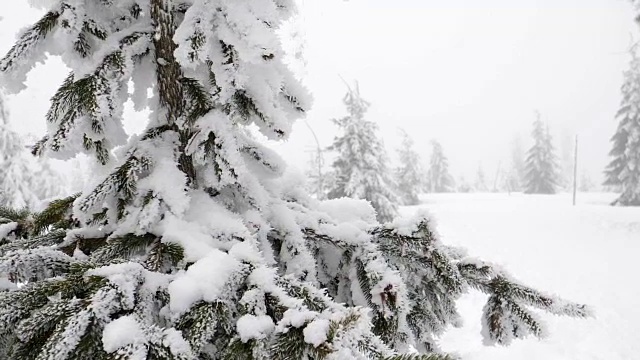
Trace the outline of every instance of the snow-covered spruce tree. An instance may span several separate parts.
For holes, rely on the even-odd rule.
[[[538,113],[537,117],[533,125],[532,135],[534,144],[528,152],[525,165],[525,193],[534,194],[555,194],[558,180],[557,179],[557,162],[553,144],[549,130],[541,120]]]
[[[416,205],[420,203],[418,193],[422,186],[422,172],[420,168],[420,157],[414,149],[414,141],[404,130],[400,130],[400,134],[402,138],[402,142],[400,147],[397,151],[398,153],[399,165],[396,169],[395,173],[397,189],[403,201],[404,205]]]
[[[476,177],[474,183],[474,187],[475,191],[480,192],[485,192],[489,191],[489,187],[488,187],[485,174],[482,165],[479,165],[476,173]]]
[[[621,195],[614,201],[614,205],[631,206],[640,206],[640,86],[640,58],[637,54],[637,45],[631,48],[631,61],[629,65],[629,69],[625,71],[623,84],[621,88],[622,96],[621,104],[616,117],[619,121],[616,132],[611,139],[613,145],[609,155],[613,158],[605,170],[606,179],[604,185],[618,187],[621,191]]]
[[[328,194],[329,199],[348,197],[368,200],[376,211],[378,220],[382,222],[391,221],[397,214],[397,206],[399,200],[393,191],[395,185],[389,175],[387,164],[387,157],[382,140],[377,137],[376,132],[378,128],[374,122],[365,119],[365,114],[370,104],[360,96],[358,84],[354,89],[349,88],[343,100],[348,112],[348,116],[333,120],[343,134],[335,137],[333,143],[328,149],[337,153],[336,159],[331,163],[335,174],[335,181]]]
[[[39,202],[39,198],[34,185],[37,179],[34,172],[34,166],[35,162],[29,158],[30,155],[26,149],[19,135],[10,128],[8,111],[5,105],[2,93],[0,91],[0,206],[6,206],[16,208],[34,208]]]
[[[442,146],[438,141],[432,139],[432,152],[426,178],[425,187],[427,191],[435,193],[450,192],[454,190],[454,181],[452,176],[450,175],[448,167],[448,160],[444,153]]]
[[[293,120],[307,107],[306,96],[281,61],[282,53],[274,31],[293,12],[293,1],[259,0],[248,2],[232,0],[177,2],[173,1],[61,1],[21,35],[17,43],[0,62],[3,86],[22,79],[46,50],[61,55],[72,71],[54,96],[47,118],[51,129],[35,150],[69,156],[84,150],[104,165],[104,174],[89,191],[54,201],[39,214],[0,207],[0,359],[446,359],[435,352],[434,337],[459,320],[454,301],[472,287],[490,295],[482,316],[487,341],[504,344],[527,335],[543,336],[545,328],[528,307],[579,317],[588,315],[584,306],[569,303],[521,285],[498,268],[442,244],[428,215],[380,226],[371,207],[363,200],[345,199],[317,202],[284,176],[280,158],[250,137],[246,127],[253,124],[272,138],[286,138]],[[136,91],[132,95],[139,107],[146,102],[152,109],[147,129],[113,154],[115,146],[125,143],[120,114],[132,78]],[[154,97],[145,97],[150,86]]]
[[[325,163],[322,151],[314,151],[309,160],[307,168],[305,172],[308,191],[315,194],[316,199],[323,200],[327,199],[327,194],[330,190],[333,183],[334,172],[325,170]]]

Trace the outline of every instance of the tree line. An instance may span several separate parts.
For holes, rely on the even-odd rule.
[[[514,142],[508,171],[498,171],[492,185],[488,184],[482,166],[478,167],[475,182],[471,184],[461,177],[457,184],[449,170],[449,162],[442,146],[436,139],[431,140],[431,154],[426,170],[421,166],[422,160],[414,148],[414,141],[406,131],[400,129],[401,144],[397,152],[398,163],[392,169],[382,140],[376,133],[378,124],[366,119],[365,114],[370,104],[361,97],[358,85],[353,89],[349,88],[343,101],[349,115],[333,121],[338,127],[340,133],[326,150],[334,153],[336,157],[327,173],[309,172],[309,182],[320,198],[336,198],[345,196],[369,200],[377,210],[380,220],[389,220],[396,214],[398,205],[415,205],[419,203],[418,194],[424,192],[430,193],[484,191],[523,192],[527,194],[554,194],[561,189],[571,190],[573,179],[573,155],[570,147],[565,146],[561,165],[548,124],[543,123],[540,113],[536,111],[531,133],[532,145],[525,154],[519,139]],[[640,62],[634,45],[629,70],[625,72],[625,81],[622,87],[623,100],[616,116],[621,121],[612,139],[613,148],[609,154],[614,158],[605,170],[606,178],[604,184],[608,189],[621,192],[613,205],[640,205]],[[590,191],[595,184],[584,170],[579,179],[575,179],[580,191]],[[313,169],[323,166],[318,162],[321,157],[319,153],[312,161]]]
[[[317,152],[310,165],[312,170],[307,172],[310,188],[316,191],[318,197],[331,199],[343,197],[350,197],[369,200],[376,210],[380,221],[388,221],[395,216],[399,205],[416,205],[420,203],[419,193],[438,193],[480,191],[523,192],[527,194],[553,194],[562,188],[570,187],[573,163],[571,158],[564,168],[559,163],[549,126],[542,121],[541,115],[537,112],[532,127],[531,137],[533,144],[525,154],[519,141],[514,142],[508,171],[499,172],[494,179],[487,179],[482,166],[478,167],[475,180],[472,185],[463,178],[456,182],[449,169],[449,162],[442,144],[435,139],[431,140],[431,154],[426,168],[422,166],[422,158],[415,148],[415,142],[407,132],[399,129],[401,142],[397,152],[397,163],[391,164],[382,139],[377,133],[378,125],[366,117],[366,112],[370,105],[361,95],[357,83],[354,88],[349,88],[343,100],[347,115],[333,121],[338,128],[338,134],[325,150],[335,156],[329,171],[317,172],[323,166],[321,154]],[[584,173],[580,181],[582,191],[590,190],[590,179]]]

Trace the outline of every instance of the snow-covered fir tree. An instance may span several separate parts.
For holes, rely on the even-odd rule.
[[[311,193],[315,193],[317,199],[321,200],[326,198],[326,192],[327,184],[331,184],[326,177],[324,169],[324,159],[321,151],[314,151],[311,155],[308,164],[307,168],[305,172],[307,179],[308,188]]]
[[[0,206],[7,206],[15,208],[33,208],[39,205],[40,199],[37,189],[36,182],[43,180],[35,175],[36,170],[35,163],[28,152],[20,136],[10,128],[8,110],[5,104],[2,93],[0,91]]]
[[[448,160],[444,153],[442,146],[437,140],[432,140],[432,151],[428,170],[426,176],[425,187],[427,191],[435,193],[450,192],[454,190],[454,181],[452,176],[450,175],[448,165]]]
[[[557,167],[557,161],[554,148],[548,126],[543,123],[538,113],[533,125],[532,135],[534,144],[527,153],[525,168],[525,193],[534,194],[555,194],[556,188],[558,182]]]
[[[51,128],[35,150],[68,158],[81,151],[91,154],[103,168],[85,192],[54,201],[39,214],[0,207],[0,359],[350,359],[441,360],[435,339],[451,325],[460,324],[455,301],[471,288],[489,294],[482,316],[483,334],[488,342],[502,344],[530,335],[543,336],[546,330],[531,307],[557,314],[585,317],[589,310],[522,285],[497,266],[467,256],[463,251],[442,244],[431,218],[424,214],[380,226],[369,203],[348,198],[319,202],[308,196],[299,183],[286,176],[281,159],[250,136],[247,128],[254,125],[272,139],[287,138],[293,121],[309,106],[306,94],[283,63],[276,29],[294,10],[293,0],[233,0],[170,2],[162,0],[84,1],[58,1],[37,23],[25,30],[1,62],[2,84],[18,92],[28,72],[48,52],[62,57],[71,72],[53,97],[47,117]],[[128,140],[122,127],[122,105],[131,96],[139,108],[146,104],[152,108],[145,132]],[[134,81],[135,94],[128,94],[128,81]]]
[[[476,176],[474,183],[474,187],[475,191],[480,192],[487,192],[489,189],[486,178],[484,170],[481,164],[480,164],[477,169]]]
[[[609,154],[612,158],[605,171],[606,179],[604,184],[608,186],[615,186],[621,191],[621,195],[615,200],[614,204],[624,206],[640,206],[640,60],[637,49],[637,44],[630,49],[631,57],[629,67],[624,74],[624,81],[621,88],[622,96],[621,104],[616,117],[619,122],[617,129],[611,140],[612,148]]]
[[[336,157],[332,164],[335,178],[328,195],[330,199],[348,197],[368,200],[376,211],[378,220],[382,222],[391,221],[397,214],[397,205],[400,201],[394,192],[394,184],[392,178],[388,175],[390,170],[387,165],[387,155],[382,141],[376,134],[378,127],[375,123],[366,119],[365,114],[370,104],[361,97],[357,83],[354,89],[350,88],[342,101],[347,109],[348,115],[340,119],[334,119],[333,122],[339,127],[341,134],[335,137],[329,150],[336,152]]]
[[[399,166],[397,167],[395,172],[397,188],[402,200],[405,205],[416,205],[420,203],[418,196],[419,191],[422,187],[423,175],[420,166],[420,157],[414,148],[414,141],[405,130],[399,130],[402,140],[400,148],[397,150]]]

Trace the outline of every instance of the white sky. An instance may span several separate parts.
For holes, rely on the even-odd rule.
[[[527,142],[535,108],[539,110],[555,134],[557,147],[577,133],[581,140],[582,165],[597,181],[608,160],[609,140],[617,124],[613,118],[619,104],[622,75],[628,60],[626,52],[632,37],[639,39],[631,5],[625,0],[300,0],[303,4],[301,14],[305,37],[305,82],[316,100],[306,119],[318,134],[323,147],[329,145],[336,131],[329,119],[345,115],[341,100],[346,89],[339,75],[348,81],[359,80],[362,95],[372,104],[368,117],[378,123],[389,153],[393,157],[398,144],[397,127],[403,127],[413,136],[425,162],[429,154],[429,143],[432,138],[440,140],[449,158],[453,175],[472,179],[481,162],[490,180],[499,162],[508,163],[510,143],[517,133]],[[44,117],[50,97],[67,73],[59,61],[51,61],[51,66],[40,67],[30,74],[29,90],[8,99],[14,127],[22,133],[42,134],[45,128]],[[25,1],[12,1],[0,14],[0,52],[5,53],[11,45],[17,31],[37,19],[41,12],[29,8]],[[304,151],[315,147],[312,136],[304,123],[299,121],[289,142],[275,146],[290,163],[304,168],[309,157]]]

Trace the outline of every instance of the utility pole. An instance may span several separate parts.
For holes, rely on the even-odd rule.
[[[575,140],[574,160],[574,164],[573,185],[573,206],[577,205],[576,204],[577,179],[578,158],[578,135],[576,135]]]

